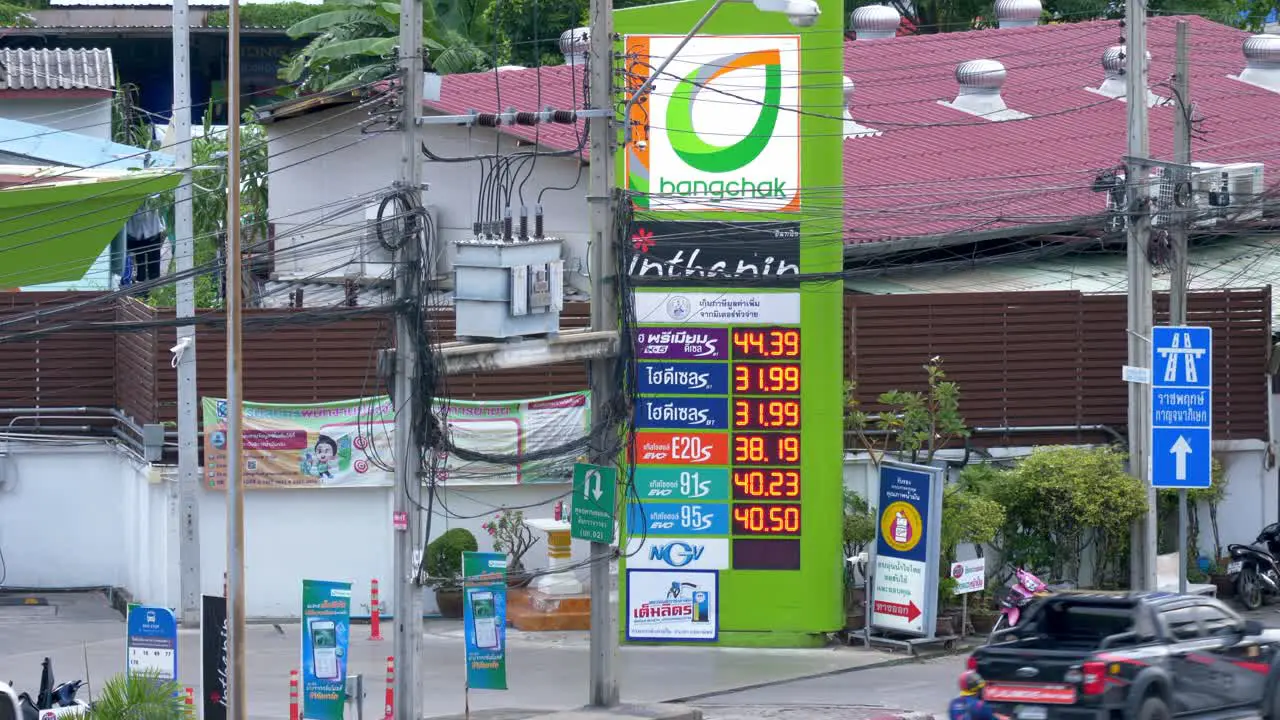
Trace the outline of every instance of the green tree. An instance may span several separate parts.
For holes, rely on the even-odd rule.
[[[1037,449],[1010,470],[964,470],[961,481],[1005,508],[1006,519],[994,544],[1003,560],[1012,566],[1026,568],[1052,582],[1064,580],[1078,581],[1081,561],[1087,551],[1093,551],[1096,585],[1101,586],[1122,582],[1126,574],[1130,524],[1146,511],[1146,493],[1141,483],[1126,473],[1124,455],[1108,448],[1051,447]]]
[[[503,0],[492,2],[484,14],[494,34],[499,62],[503,64],[515,64],[527,66],[564,64],[564,59],[559,48],[559,37],[564,31],[584,25],[588,6],[587,0]]]
[[[203,120],[203,132],[192,140],[193,165],[193,219],[195,243],[194,265],[198,268],[207,267],[216,260],[225,238],[227,207],[227,139],[225,133],[215,133],[212,127],[212,108],[207,108]],[[246,111],[241,124],[241,205],[246,248],[266,236],[268,209],[268,147],[265,129],[256,122],[251,111]],[[203,308],[222,307],[221,276],[216,272],[205,272],[195,278],[196,306]],[[158,307],[172,307],[176,301],[176,286],[171,283],[157,288],[149,294],[148,303]],[[172,208],[174,199],[170,193],[165,206]],[[173,216],[170,209],[169,220],[171,227]]]
[[[846,382],[844,419],[846,432],[854,434],[876,462],[883,453],[892,451],[913,462],[922,460],[931,464],[937,452],[953,440],[969,436],[969,431],[959,409],[960,388],[958,384],[947,379],[941,358],[935,356],[924,365],[927,386],[925,392],[894,390],[882,393],[876,400],[886,408],[876,416],[861,410],[856,395],[856,384]]]
[[[299,90],[303,92],[330,90],[371,82],[394,74],[398,63],[399,3],[379,0],[331,0],[332,9],[301,20],[288,28],[287,33],[293,39],[311,37],[309,43],[285,61],[279,72],[280,78],[290,83],[301,81]],[[446,29],[443,21],[436,13],[436,4],[424,4],[423,41],[430,69],[443,74],[474,71],[486,67],[488,59],[466,36],[453,29]]]

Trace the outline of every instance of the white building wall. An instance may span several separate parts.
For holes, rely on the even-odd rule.
[[[288,259],[277,262],[276,275],[281,279],[345,278],[347,264],[359,260],[355,235],[367,220],[363,207],[339,216],[327,217],[360,196],[390,188],[397,178],[402,141],[397,133],[361,134],[358,123],[368,118],[364,112],[347,106],[273,123],[268,126],[272,179],[269,213],[277,228],[277,249],[286,251]],[[563,254],[569,284],[579,289],[587,289],[587,171],[584,167],[579,177],[577,158],[541,157],[533,167],[532,176],[524,186],[524,201],[530,208],[530,234],[533,230],[533,206],[543,188],[565,187],[571,190],[543,192],[544,233],[568,239]],[[481,178],[478,163],[440,163],[424,161],[423,177],[430,187],[423,195],[424,204],[433,209],[445,253],[438,272],[451,276],[453,242],[471,238]],[[491,130],[439,125],[424,125],[420,136],[433,153],[441,157],[462,157],[494,153],[499,139]],[[516,147],[515,140],[502,136],[500,152],[509,155]],[[380,251],[371,260],[388,260]]]
[[[111,140],[111,98],[65,97],[50,96],[46,98],[34,97],[6,98],[0,105],[0,117],[42,125],[52,128],[105,140]]]
[[[29,443],[12,441],[0,444],[0,540],[6,587],[122,587],[140,602],[175,607],[179,601],[179,555],[176,471],[150,467],[106,442]],[[384,603],[393,607],[392,549],[395,538],[391,520],[395,488],[288,490],[250,490],[246,495],[246,570],[247,616],[257,619],[298,617],[301,581],[305,578],[352,581],[355,615],[368,614],[370,580],[378,578]],[[1228,492],[1219,512],[1222,544],[1251,541],[1263,524],[1277,521],[1276,467],[1269,467],[1263,442],[1222,443],[1217,450],[1228,472]],[[523,507],[527,518],[551,518],[554,504],[568,493],[568,485],[454,487],[438,493],[432,516],[432,538],[453,527],[464,527],[476,534],[480,550],[492,550],[491,539],[480,527],[502,507]],[[226,555],[225,494],[204,489],[199,491],[202,592],[220,595]],[[849,455],[845,464],[844,485],[875,499],[875,480],[865,460]],[[541,538],[525,559],[526,568],[538,570],[547,565],[545,538]],[[1211,552],[1207,513],[1203,508],[1202,554]],[[574,540],[573,559],[580,561],[588,556],[587,544]],[[436,611],[430,590],[425,593],[425,610]],[[587,568],[574,571],[585,582]],[[1010,449],[1012,456],[1028,449]]]

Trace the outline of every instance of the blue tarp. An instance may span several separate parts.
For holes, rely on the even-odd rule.
[[[82,168],[100,168],[124,170],[151,167],[173,167],[173,156],[75,133],[53,129],[46,126],[0,117],[0,153],[32,158],[32,164],[53,165]]]

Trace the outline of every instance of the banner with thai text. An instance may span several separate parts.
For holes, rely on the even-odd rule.
[[[395,408],[386,396],[321,403],[295,404],[243,403],[243,480],[246,488],[378,487],[393,484]],[[427,469],[438,482],[454,485],[492,485],[530,483],[569,482],[576,457],[584,451],[574,445],[585,438],[589,425],[589,391],[529,399],[506,401],[436,400],[435,415],[445,418],[451,443],[466,457],[448,453]],[[212,489],[225,489],[227,476],[226,400],[218,398],[202,398],[205,444],[204,482]],[[566,452],[524,461],[526,455],[561,448]]]

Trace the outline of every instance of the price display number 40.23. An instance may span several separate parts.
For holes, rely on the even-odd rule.
[[[800,497],[800,473],[796,470],[761,469],[757,470],[734,470],[732,477],[734,499],[784,499],[795,500]]]

